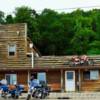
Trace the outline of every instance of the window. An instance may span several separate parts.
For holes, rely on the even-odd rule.
[[[90,71],[87,71],[83,72],[83,79],[86,80],[90,80]]]
[[[11,56],[15,56],[16,50],[16,45],[14,44],[11,45],[11,43],[8,47],[8,55]]]
[[[98,80],[99,78],[99,71],[97,70],[91,70],[90,73],[90,79],[93,80]]]
[[[34,79],[37,79],[37,73],[32,73],[31,76],[34,76]]]
[[[8,84],[13,84],[17,83],[17,75],[15,74],[6,74],[5,76]]]
[[[42,81],[46,82],[46,73],[44,72],[40,72],[37,74],[37,78],[38,78],[40,82]]]
[[[67,72],[67,80],[73,80],[73,72]]]
[[[98,80],[99,78],[99,70],[89,70],[91,71],[87,71],[83,72],[83,76],[84,80]]]

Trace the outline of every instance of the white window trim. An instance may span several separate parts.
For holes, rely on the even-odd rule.
[[[12,75],[16,75],[16,80],[15,80],[17,84],[17,74],[5,74],[5,78],[6,80],[6,76],[9,75],[11,78]],[[11,82],[10,84],[12,84]],[[14,84],[14,83],[13,82],[13,84]]]
[[[15,43],[12,43],[8,44],[8,57],[15,57],[16,55],[16,50],[17,52],[16,48],[16,44]],[[13,55],[9,55],[9,49],[11,45],[14,45],[15,47],[15,54]]]
[[[45,81],[44,79],[45,83],[47,80],[46,76],[46,72],[39,72],[37,73],[37,77],[38,79],[38,75],[43,73],[45,76]]]

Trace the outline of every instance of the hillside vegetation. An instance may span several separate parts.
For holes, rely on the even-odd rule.
[[[35,45],[39,50],[42,55],[65,55],[80,54],[78,55],[85,54],[100,54],[100,12],[99,8],[98,10],[96,9],[89,11],[86,12],[80,9],[77,9],[77,10],[70,13],[59,13],[53,10],[48,9],[44,9],[39,15],[36,11],[24,6],[18,8],[16,8],[13,14],[15,16],[9,15],[5,16],[4,12],[0,11],[0,22],[1,24],[18,23],[26,22],[28,25],[28,35],[32,40]]]

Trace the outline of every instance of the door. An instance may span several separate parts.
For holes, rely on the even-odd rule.
[[[68,91],[75,91],[75,71],[66,71],[65,74],[65,90]]]

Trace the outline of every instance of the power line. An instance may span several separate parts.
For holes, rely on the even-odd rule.
[[[94,6],[83,6],[75,7],[67,8],[63,8],[53,9],[51,10],[62,11],[65,10],[63,11],[67,10],[70,10],[83,8],[96,8],[100,7],[100,5],[96,5]],[[38,12],[44,11],[42,10],[35,10]]]

